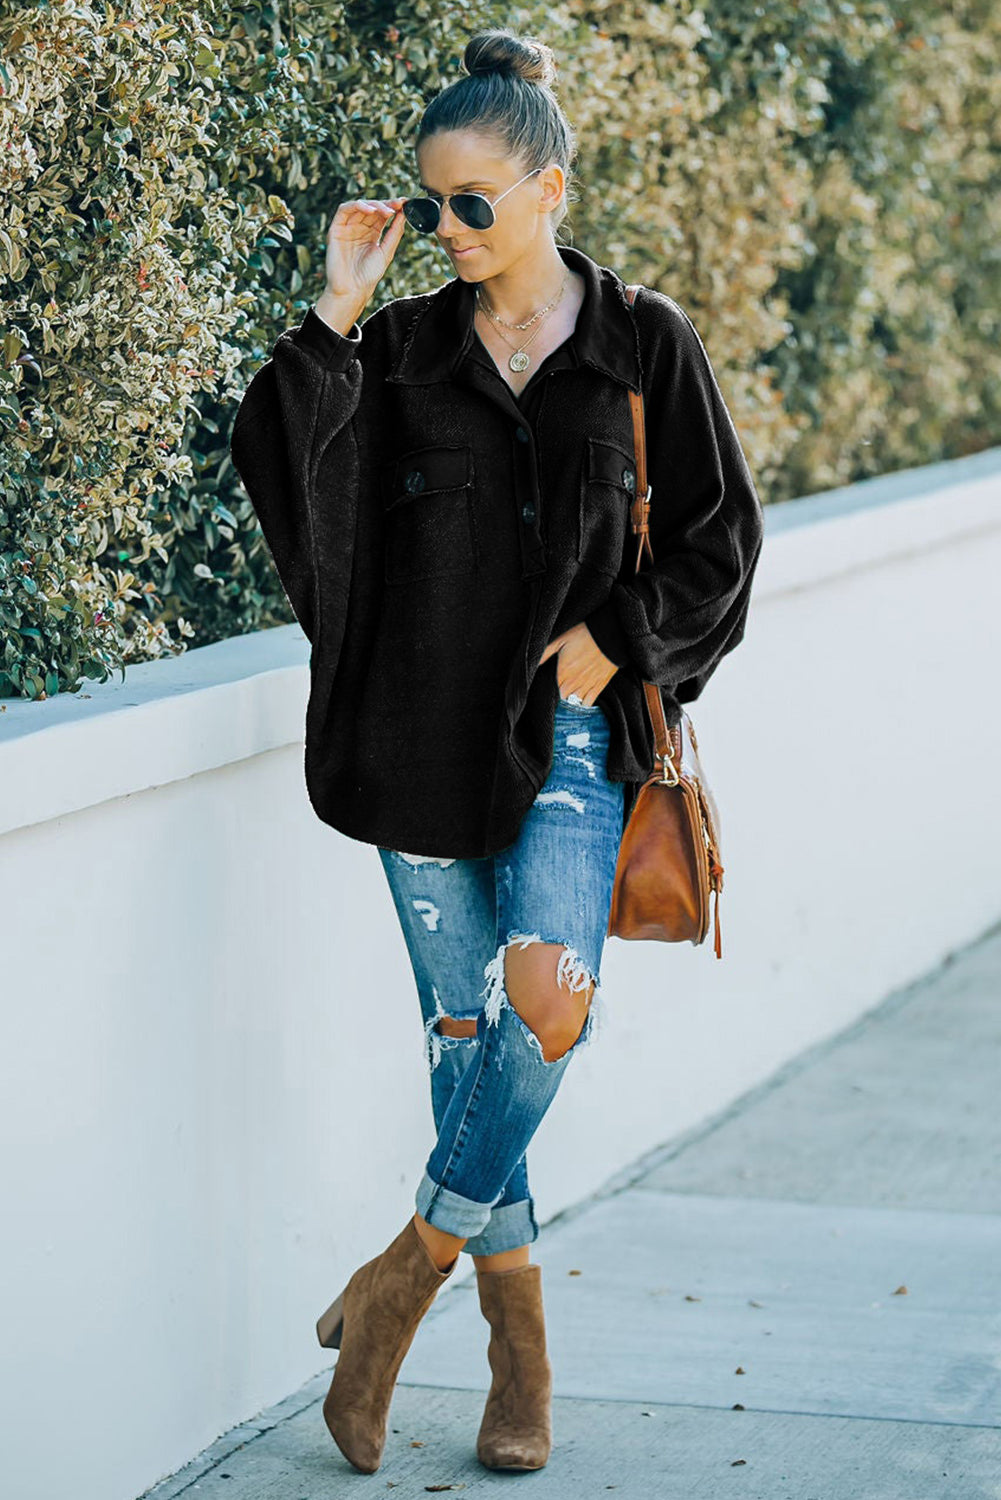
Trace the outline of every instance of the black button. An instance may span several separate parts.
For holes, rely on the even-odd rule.
[[[414,469],[407,473],[404,480],[404,484],[407,491],[412,494],[419,493],[425,486],[425,478],[422,472],[418,469]]]
[[[622,480],[625,487],[631,491],[635,489],[635,475],[632,469],[625,467],[622,472]]]
[[[516,429],[516,437],[522,442],[528,443],[530,435],[526,428],[522,426],[518,426]]]
[[[530,503],[526,503],[522,510],[522,516],[523,520],[526,524],[530,524],[536,519],[536,508]]]

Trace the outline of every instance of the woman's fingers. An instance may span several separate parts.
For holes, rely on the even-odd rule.
[[[391,223],[391,230],[396,232],[398,219],[401,234],[405,223],[405,217],[401,211],[404,198],[390,200],[350,200],[339,206],[331,222],[329,233],[331,240],[344,236],[350,239],[379,241],[386,226]]]
[[[400,197],[386,200],[361,198],[340,203],[331,220],[327,234],[325,274],[328,288],[340,295],[371,294],[396,252],[407,222],[401,211],[405,199]]]
[[[359,199],[346,202],[340,206],[342,211],[366,217],[388,217],[395,213],[403,203],[404,199],[384,200],[375,200]]]

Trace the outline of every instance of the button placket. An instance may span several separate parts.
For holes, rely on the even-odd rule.
[[[527,573],[536,572],[545,565],[539,526],[539,504],[536,463],[532,431],[522,422],[514,428],[515,443],[514,466],[516,489],[514,499],[520,515],[520,536],[523,567]]]

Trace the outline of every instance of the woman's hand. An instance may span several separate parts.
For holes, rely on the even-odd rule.
[[[325,263],[326,289],[332,298],[348,303],[366,303],[391,263],[407,223],[401,208],[405,200],[401,197],[388,200],[361,199],[345,201],[338,206],[328,230]]]
[[[557,673],[560,695],[565,698],[575,692],[586,706],[592,706],[600,693],[619,668],[601,652],[586,625],[580,623],[556,637],[548,644],[539,661],[539,666],[555,652],[559,654]]]

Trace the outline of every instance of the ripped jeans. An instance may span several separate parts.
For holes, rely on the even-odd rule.
[[[470,1255],[488,1255],[532,1243],[539,1234],[524,1154],[574,1053],[593,1038],[599,1021],[600,969],[622,828],[624,785],[606,778],[609,723],[599,705],[575,705],[557,696],[552,767],[513,844],[493,856],[443,859],[379,849],[409,952],[424,1020],[424,1039],[437,1137],[415,1195],[416,1209],[430,1225],[467,1240],[463,1248]],[[569,991],[595,989],[579,1036],[562,1055],[547,1061],[540,1039],[510,1002],[506,988],[505,947],[534,942],[560,944],[555,982]],[[436,1029],[440,1017],[475,1018],[475,1036],[449,1036]]]

